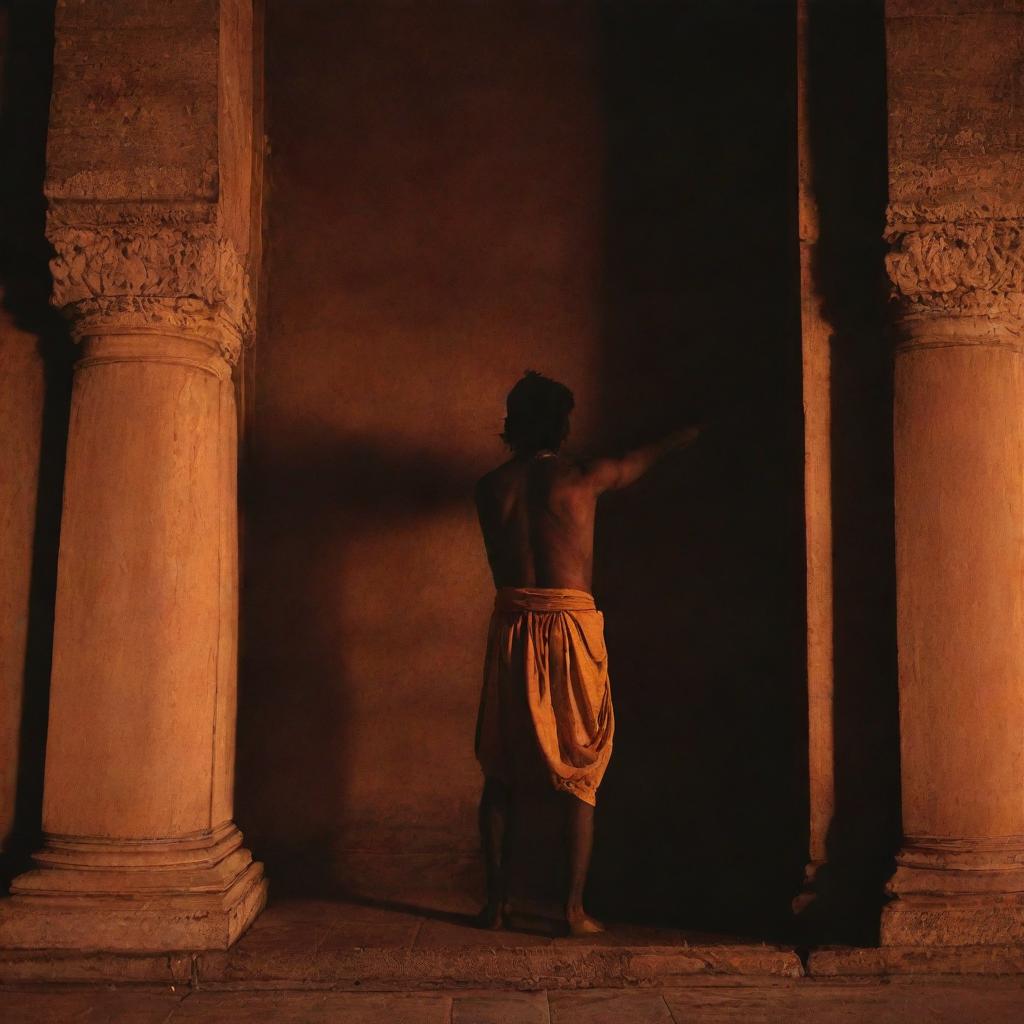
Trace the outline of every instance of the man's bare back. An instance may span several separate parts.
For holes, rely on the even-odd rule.
[[[480,479],[476,489],[478,515],[496,588],[516,586],[591,589],[593,536],[597,494],[580,464],[551,453],[540,453],[510,460]]]
[[[618,458],[578,460],[547,451],[514,457],[480,479],[475,489],[478,515],[496,587],[528,587],[567,588],[591,591],[594,529],[597,500],[606,491],[626,487],[641,477],[663,454],[691,443],[697,436],[697,428],[687,428]]]

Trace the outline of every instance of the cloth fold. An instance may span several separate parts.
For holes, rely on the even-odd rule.
[[[558,588],[498,588],[490,624],[476,736],[476,754],[486,775],[514,786],[546,778],[555,787],[593,805],[610,757],[615,727],[608,672],[602,613],[597,609],[592,595],[582,590]]]

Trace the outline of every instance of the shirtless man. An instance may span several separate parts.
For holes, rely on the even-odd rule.
[[[604,492],[632,485],[665,454],[692,444],[699,430],[690,426],[618,458],[572,459],[560,454],[575,401],[570,389],[531,370],[509,392],[503,437],[514,457],[480,479],[476,487],[477,510],[497,593],[491,622],[475,749],[485,775],[479,818],[487,875],[488,898],[479,920],[484,927],[501,928],[506,907],[505,877],[513,787],[543,776],[566,797],[569,876],[565,915],[569,932],[577,936],[601,931],[603,926],[583,911],[583,894],[592,848],[595,795],[610,756],[614,726],[601,615],[591,596],[594,527],[597,498]]]

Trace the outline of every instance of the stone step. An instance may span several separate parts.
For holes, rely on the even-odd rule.
[[[264,988],[334,989],[358,991],[420,991],[456,989],[505,989],[526,990],[671,986],[718,979],[765,981],[774,978],[798,978],[804,973],[799,957],[791,950],[761,945],[703,947],[606,945],[569,948],[549,946],[447,947],[408,950],[384,946],[337,948],[312,954],[298,949],[210,951],[174,954],[83,954],[23,951],[0,952],[0,984],[102,982],[251,989]]]
[[[1017,947],[942,949],[856,949],[840,947],[813,949],[803,962],[794,947],[741,941],[725,936],[685,932],[675,928],[611,924],[607,932],[581,940],[560,936],[549,921],[530,921],[515,930],[485,931],[473,927],[467,911],[407,905],[298,900],[274,903],[231,949],[168,953],[123,953],[38,950],[0,950],[0,984],[115,984],[220,989],[326,989],[356,991],[520,990],[525,991],[716,985],[774,985],[806,977],[835,980],[948,975],[1024,975],[1024,949]]]

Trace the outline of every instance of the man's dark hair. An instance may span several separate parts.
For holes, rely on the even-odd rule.
[[[506,402],[507,413],[502,438],[516,455],[530,455],[542,450],[558,451],[568,432],[570,414],[574,407],[574,395],[568,387],[533,370],[528,370],[509,392]]]

